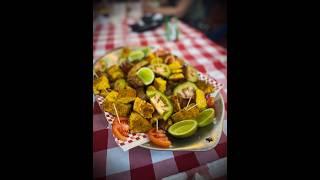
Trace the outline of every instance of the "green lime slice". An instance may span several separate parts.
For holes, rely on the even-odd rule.
[[[172,125],[168,130],[169,133],[173,136],[179,138],[184,138],[192,136],[196,131],[197,129],[197,121],[193,120],[184,120],[179,122],[178,122]]]
[[[198,127],[203,127],[208,125],[213,122],[215,113],[215,110],[213,108],[210,108],[206,109],[199,114],[196,119],[198,123]]]
[[[129,53],[128,57],[128,61],[131,62],[135,61],[140,60],[145,56],[144,52],[140,50],[135,50],[137,51],[133,51]]]
[[[155,76],[153,72],[150,68],[144,67],[143,67],[139,69],[137,73],[137,75],[141,80],[144,84],[145,85],[150,85],[153,81]]]
[[[146,56],[152,51],[150,47],[145,47],[138,49],[141,50],[144,54],[144,56]]]

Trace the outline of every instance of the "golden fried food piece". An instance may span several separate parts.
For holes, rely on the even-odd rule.
[[[168,82],[163,79],[159,77],[157,79],[156,77],[153,84],[156,89],[163,93],[166,91],[166,83]]]
[[[159,64],[163,63],[163,59],[159,57],[157,57],[153,58],[150,62],[150,64]]]
[[[111,102],[106,99],[104,102],[103,107],[104,107],[104,111],[106,111],[110,113],[115,116],[116,116],[116,112],[113,105],[114,104],[117,110],[119,116],[123,116],[127,117],[130,112],[132,105],[130,104],[125,104],[117,102]]]
[[[144,100],[140,99],[142,98],[136,97],[135,101],[134,102],[133,110],[138,113],[145,118],[152,118],[152,115],[154,111],[154,107],[149,103],[148,103]]]
[[[210,94],[211,93],[215,91],[213,90],[215,90],[213,85],[209,84],[204,81],[197,81],[196,84],[196,86],[200,89],[206,94]]]
[[[106,90],[101,90],[99,94],[100,96],[105,97],[110,93],[105,89]]]
[[[197,107],[201,110],[205,109],[207,106],[207,101],[205,97],[205,95],[203,91],[199,89],[196,89],[196,101]]]
[[[152,127],[149,121],[144,118],[139,114],[135,112],[132,112],[129,118],[129,126],[132,134],[133,133],[142,133],[146,132],[152,128]]]
[[[178,61],[173,61],[170,65],[169,63],[169,68],[173,71],[174,70],[181,69],[183,67],[181,63]]]
[[[131,86],[127,86],[123,89],[118,91],[120,92],[119,93],[117,99],[118,102],[126,104],[127,103],[134,101],[136,97],[136,90],[130,87]]]
[[[93,84],[93,90],[95,95],[99,94],[101,92],[99,91],[106,90],[108,88],[110,88],[110,86],[108,78],[105,76],[101,76],[97,79],[94,79]]]
[[[175,73],[173,74],[172,74],[169,76],[169,80],[174,80],[172,81],[180,80],[184,79],[184,77],[183,73]]]
[[[174,122],[178,122],[183,120],[192,119],[196,118],[198,116],[199,112],[200,112],[198,107],[194,106],[195,105],[193,102],[192,104],[188,104],[190,105],[184,109],[183,109],[180,111],[172,115],[171,117]],[[192,107],[194,108],[191,108]]]
[[[149,62],[149,63],[153,62],[151,61],[156,58],[156,57],[154,53],[150,53],[143,59]]]
[[[118,65],[113,65],[107,69],[107,72],[110,77],[112,81],[114,81],[121,78],[124,78],[124,74],[123,72]]]
[[[117,97],[119,93],[113,90],[109,93],[108,94],[106,97],[106,99],[110,102],[116,102],[117,98]]]
[[[127,83],[125,80],[126,79],[120,78],[122,79],[117,79],[114,84],[114,90],[118,91],[124,89],[126,87]]]
[[[184,71],[181,69],[175,69],[177,70],[172,70],[172,73],[182,73]]]

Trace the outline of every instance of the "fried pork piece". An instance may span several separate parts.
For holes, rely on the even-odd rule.
[[[137,96],[134,102],[133,110],[138,113],[145,118],[152,118],[152,115],[154,111],[154,107],[149,103],[148,103],[140,98],[138,97]]]
[[[125,74],[129,74],[128,73],[133,66],[133,64],[126,61],[120,64],[121,71],[122,70]]]
[[[149,121],[144,118],[139,114],[135,112],[132,112],[129,118],[129,125],[131,133],[141,133],[146,132],[152,128],[152,127]]]
[[[198,116],[199,112],[199,108],[195,106],[195,105],[193,102],[192,104],[188,104],[190,105],[184,109],[183,109],[180,111],[172,115],[171,117],[174,122],[178,122],[183,120],[192,119],[196,118]]]
[[[102,76],[104,76],[108,77],[108,74],[105,72],[95,71],[95,72],[98,77],[98,78],[95,76],[94,75],[94,79],[97,79]]]
[[[170,96],[173,95],[173,90],[179,83],[175,81],[169,80],[167,82],[167,87],[165,93],[166,96]]]
[[[124,74],[123,72],[118,65],[113,65],[107,69],[107,72],[112,81],[114,81],[121,78],[124,78]]]
[[[100,78],[94,80],[93,83],[93,90],[95,95],[99,94],[101,90],[106,90],[104,89],[110,88],[110,86],[108,78],[106,76],[103,76],[99,77]]]
[[[136,89],[137,93],[137,97],[138,97],[144,100],[147,100],[147,95],[146,95],[144,87],[138,87],[140,88]]]
[[[176,112],[180,111],[182,107],[181,106],[179,99],[179,97],[177,96],[172,96],[171,99],[173,103],[174,111],[175,112]]]
[[[116,112],[113,105],[114,104],[117,110],[119,116],[128,116],[128,115],[130,112],[132,105],[130,104],[125,104],[117,102],[113,102],[109,101],[106,99],[104,102],[103,107],[104,105],[104,111],[110,112],[112,115],[116,116]]]
[[[196,86],[200,89],[206,94],[210,94],[211,93],[215,91],[213,90],[215,90],[213,85],[209,84],[202,80],[203,81],[199,81],[199,79],[196,83]]]
[[[129,103],[135,100],[136,96],[136,90],[130,87],[131,86],[127,86],[123,89],[119,90],[119,93],[117,99],[118,102],[126,104],[127,103]]]
[[[158,125],[160,130],[161,129],[162,129],[167,131],[169,128],[173,123],[171,119],[167,120],[168,121],[159,120],[158,124],[159,123]]]
[[[173,123],[171,119],[167,120],[169,121],[161,121],[163,120],[159,121],[159,124],[161,125],[159,125],[161,129],[166,130],[166,132]]]
[[[167,124],[167,122],[163,120],[159,120],[158,123],[159,130],[160,129],[167,130],[165,128]]]
[[[128,80],[127,78],[129,84],[133,87],[136,88],[144,86],[144,85],[140,78],[139,79],[136,75],[134,76],[128,76]]]

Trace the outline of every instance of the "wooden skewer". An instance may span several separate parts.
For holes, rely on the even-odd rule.
[[[98,76],[94,70],[94,75],[97,79],[98,77]]]
[[[179,96],[177,96],[178,100],[178,104],[179,112],[181,110],[179,98]]]
[[[191,107],[188,109],[186,110],[188,111],[193,108],[197,106],[197,104],[195,104],[195,105]]]
[[[120,120],[118,114],[115,104],[113,102],[113,106],[116,113],[116,115],[118,119],[119,124],[120,124]]]
[[[158,132],[158,119],[156,122],[156,132]]]
[[[193,97],[190,97],[186,107],[184,108],[187,108],[192,98]]]

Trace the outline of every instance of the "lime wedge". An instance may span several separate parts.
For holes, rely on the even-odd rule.
[[[131,62],[139,60],[141,60],[144,56],[145,55],[143,51],[139,50],[135,50],[137,51],[131,51],[128,56],[128,61]]]
[[[144,54],[144,56],[146,56],[152,51],[150,47],[145,47],[138,49],[141,50]]]
[[[215,113],[215,110],[213,108],[210,108],[203,110],[197,117],[196,119],[198,123],[198,127],[203,127],[208,125],[213,122]]]
[[[193,120],[184,120],[179,122],[178,122],[172,125],[168,130],[169,133],[173,136],[179,138],[185,138],[191,136],[196,132],[197,128],[197,121]]]
[[[141,80],[144,84],[145,85],[150,85],[153,81],[155,76],[153,72],[150,68],[144,67],[142,68],[140,68],[137,73],[137,75]]]

